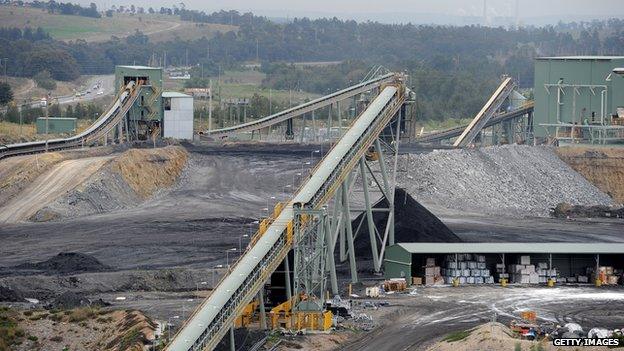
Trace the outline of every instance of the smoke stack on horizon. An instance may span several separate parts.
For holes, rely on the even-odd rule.
[[[516,29],[519,29],[520,27],[519,8],[519,0],[516,0],[515,13],[515,23]]]
[[[487,24],[487,0],[483,0],[483,23],[486,24]]]

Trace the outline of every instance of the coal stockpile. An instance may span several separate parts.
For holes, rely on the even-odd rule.
[[[551,208],[562,202],[577,205],[591,206],[598,205],[613,205],[613,200],[560,159],[551,147],[519,145],[504,145],[472,149],[436,150],[432,152],[408,155],[405,165],[407,172],[399,174],[399,184],[424,203],[455,210],[507,217],[548,217]]]
[[[57,255],[45,261],[34,263],[26,263],[15,267],[19,269],[35,270],[42,271],[49,274],[68,274],[82,272],[99,272],[111,270],[111,267],[103,264],[93,256],[75,252],[62,252]]]
[[[395,192],[395,243],[416,242],[462,242],[462,240],[450,230],[447,226],[403,189],[397,188]],[[363,219],[362,225],[357,235],[357,239],[354,243],[358,257],[370,257],[371,255],[368,227],[366,218]],[[374,222],[377,228],[384,228],[388,218],[388,213],[384,212],[373,212]],[[352,226],[354,235],[365,212],[352,221]],[[374,205],[374,208],[388,208],[388,202],[383,199]]]
[[[24,301],[24,298],[19,292],[7,287],[3,286],[0,285],[0,301],[3,302],[19,302]]]

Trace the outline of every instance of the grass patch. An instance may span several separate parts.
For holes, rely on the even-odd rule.
[[[90,308],[86,307],[84,308],[79,308],[71,311],[69,315],[69,322],[77,323],[80,322],[90,319],[96,316],[96,311]]]
[[[25,335],[24,331],[18,326],[17,318],[19,314],[12,310],[5,307],[1,307],[0,310],[0,350],[11,350],[13,349],[12,345],[16,345],[21,344],[23,339]]]
[[[442,339],[442,341],[451,342],[461,341],[462,340],[466,338],[472,333],[473,329],[468,329],[470,330],[458,331],[449,334]]]

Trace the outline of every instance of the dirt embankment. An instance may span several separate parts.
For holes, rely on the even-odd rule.
[[[4,328],[5,333],[0,334],[0,350],[13,350],[17,351],[28,350],[87,350],[118,351],[145,350],[154,338],[154,332],[156,328],[156,323],[139,311],[134,310],[116,311],[104,310],[96,308],[86,307],[62,311],[57,309],[49,310],[26,310],[22,311],[0,307],[0,319],[6,322]]]
[[[519,350],[523,351],[542,350],[546,351],[557,350],[562,350],[561,347],[554,346],[550,340],[534,341],[517,338],[508,327],[500,323],[487,323],[472,329],[449,334],[436,343],[427,348],[427,351],[461,351],[484,350]],[[594,351],[601,350],[608,350],[608,347],[584,347],[581,349]]]
[[[617,202],[621,204],[624,203],[624,148],[590,147],[561,147],[556,150],[557,155],[572,168],[601,190],[609,195]]]
[[[168,146],[163,148],[153,149],[131,149],[116,157],[88,179],[36,213],[31,219],[37,221],[42,221],[108,212],[138,205],[158,191],[169,187],[175,183],[180,175],[186,163],[188,155],[184,148],[177,146]]]
[[[121,175],[126,183],[142,198],[146,198],[154,194],[157,190],[171,186],[177,179],[186,163],[188,156],[187,152],[182,147],[174,146],[170,146],[160,149],[132,149],[127,151],[120,157],[114,160],[111,165],[111,170]]]
[[[66,158],[60,153],[54,152],[38,155],[15,157],[0,161],[0,203],[4,204],[18,193],[28,184],[34,181],[35,179],[51,169],[55,165],[64,160]]]
[[[188,157],[185,149],[178,146],[168,146],[163,148],[153,149],[130,149],[115,156],[113,148],[98,148],[91,150],[49,153],[12,158],[0,162],[0,222],[14,223],[26,220],[43,221],[105,212],[137,205],[161,189],[167,188],[176,182],[184,167]]]

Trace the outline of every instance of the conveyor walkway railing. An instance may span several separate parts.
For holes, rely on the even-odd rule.
[[[170,351],[213,350],[233,324],[236,317],[241,314],[243,309],[254,297],[272,273],[293,247],[294,206],[317,209],[324,205],[362,158],[384,128],[397,113],[405,100],[403,84],[396,75],[393,85],[385,86],[364,112],[354,121],[342,137],[318,164],[307,181],[302,185],[291,202],[286,205],[264,232],[258,232],[245,252],[234,265],[229,272],[218,284],[213,292],[195,311],[184,324],[166,349]]]
[[[358,84],[300,105],[287,109],[263,118],[235,126],[205,131],[205,134],[215,137],[226,137],[233,134],[254,131],[269,127],[287,120],[330,105],[381,86],[382,85],[393,81],[397,78],[395,73],[390,73],[377,77],[373,78]]]
[[[22,143],[6,145],[0,145],[0,159],[8,157],[29,154],[38,153],[89,146],[96,141],[105,136],[115,127],[122,122],[125,115],[133,105],[138,97],[141,85],[135,86],[134,82],[131,82],[122,89],[113,103],[108,110],[89,127],[84,131],[72,137]]]

